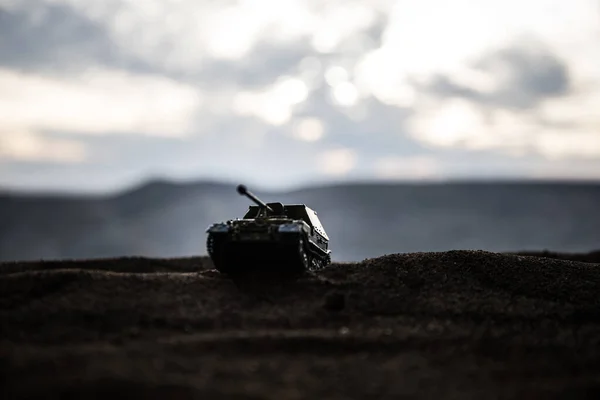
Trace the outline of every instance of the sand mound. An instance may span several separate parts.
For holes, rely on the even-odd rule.
[[[286,281],[251,275],[235,281],[216,272],[207,258],[163,260],[136,258],[105,260],[0,264],[0,371],[5,378],[7,399],[17,395],[48,398],[48,394],[94,398],[113,393],[151,398],[350,398],[413,395],[420,397],[469,398],[531,397],[600,395],[600,264],[564,260],[559,257],[501,254],[479,251],[455,251],[438,253],[393,254],[357,263],[333,264],[321,272]]]

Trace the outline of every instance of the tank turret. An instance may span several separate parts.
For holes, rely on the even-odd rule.
[[[283,204],[279,202],[264,203],[244,186],[240,184],[236,187],[238,193],[249,198],[256,205],[250,205],[244,217],[215,223],[207,228],[207,250],[216,269],[223,273],[230,274],[255,269],[276,269],[283,272],[298,272],[323,268],[331,262],[331,251],[329,247],[329,239],[315,211],[303,204]]]
[[[270,206],[266,204],[253,194],[252,192],[248,191],[245,185],[241,184],[237,186],[237,191],[240,195],[244,195],[249,198],[260,207],[264,208],[270,212],[273,213],[274,211]]]

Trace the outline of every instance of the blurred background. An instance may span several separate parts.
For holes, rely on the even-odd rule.
[[[600,2],[596,0],[395,0],[302,1],[298,0],[210,1],[204,0],[0,0],[0,260],[138,255],[167,257],[205,254],[205,230],[211,222],[242,216],[250,203],[234,191],[240,182],[266,201],[304,203],[316,210],[330,237],[334,260],[347,261],[397,252],[460,249],[586,251],[600,247]]]

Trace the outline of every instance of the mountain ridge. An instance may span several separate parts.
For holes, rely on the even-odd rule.
[[[331,242],[334,261],[350,261],[395,252],[477,249],[496,251],[587,251],[600,247],[600,215],[596,212],[600,200],[600,183],[537,181],[533,183],[524,182],[369,183],[355,182],[324,186],[314,186],[287,192],[274,193],[248,187],[265,202],[303,203],[317,211]],[[236,193],[235,185],[210,181],[198,181],[193,184],[158,180],[117,194],[100,196],[22,196],[15,194],[0,196],[0,261],[44,258],[140,256],[188,256],[205,254],[205,229],[213,222],[241,217],[252,202]]]
[[[523,178],[517,179],[511,178],[501,179],[452,178],[444,180],[425,180],[421,181],[411,180],[387,180],[357,179],[353,180],[320,182],[299,185],[289,189],[267,189],[260,185],[247,185],[252,191],[270,194],[283,194],[330,188],[375,187],[404,186],[408,187],[447,186],[490,186],[506,185],[513,186],[532,185],[545,186],[549,185],[556,186],[600,186],[600,180],[590,179],[549,179]],[[38,190],[34,191],[0,186],[0,197],[71,198],[87,199],[92,198],[111,198],[125,195],[155,187],[175,188],[222,187],[235,188],[242,181],[219,179],[203,179],[181,180],[165,178],[155,178],[145,180],[103,193],[89,192]]]

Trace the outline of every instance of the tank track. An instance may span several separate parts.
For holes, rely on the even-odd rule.
[[[299,273],[307,271],[317,271],[328,265],[331,259],[323,260],[311,253],[307,242],[303,239],[289,243],[247,243],[231,242],[227,240],[226,236],[208,235],[207,240],[207,250],[216,269],[224,274],[232,274],[254,270],[272,270],[280,272]]]

